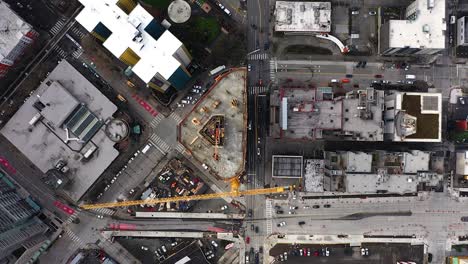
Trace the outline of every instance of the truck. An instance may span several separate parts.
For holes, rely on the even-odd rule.
[[[220,65],[222,66],[219,66],[209,72],[209,76],[212,76],[217,74],[227,68],[226,67],[225,65],[224,65]]]

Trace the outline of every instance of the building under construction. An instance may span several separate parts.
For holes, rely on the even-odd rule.
[[[179,140],[192,155],[196,159],[207,169],[219,178],[228,179],[241,175],[244,171],[244,166],[246,146],[246,124],[247,116],[246,107],[245,78],[246,74],[244,69],[233,70],[221,76],[220,78],[200,100],[194,107],[192,111],[184,118],[179,127]]]

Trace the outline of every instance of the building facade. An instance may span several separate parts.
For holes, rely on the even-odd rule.
[[[0,78],[4,77],[12,66],[15,64],[28,47],[32,45],[38,34],[33,28],[20,17],[10,9],[10,7],[4,2],[0,0],[0,74]]]
[[[446,28],[445,15],[445,0],[416,0],[407,7],[404,20],[388,20],[380,29],[380,37],[379,48],[381,55],[389,56],[431,55],[435,54],[445,49],[445,32]]]
[[[4,258],[12,258],[11,253],[18,257],[25,251],[41,242],[45,239],[44,234],[49,228],[35,216],[40,212],[40,207],[32,200],[28,197],[21,196],[18,191],[18,187],[10,180],[4,172],[0,171],[0,261]]]
[[[463,16],[457,20],[457,45],[460,46],[467,46],[468,44],[468,39],[467,26],[468,18],[467,16]]]
[[[164,93],[171,86],[178,90],[183,89],[191,76],[187,68],[191,62],[192,58],[182,42],[158,22],[141,6],[133,0],[103,0],[99,1],[89,0],[80,0],[84,7],[80,14],[76,17],[77,21],[95,37],[100,40],[111,53],[131,68],[131,71],[150,87]]]

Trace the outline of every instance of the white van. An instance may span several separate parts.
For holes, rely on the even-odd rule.
[[[142,150],[141,152],[144,154],[150,149],[150,144],[147,144]]]
[[[406,79],[416,79],[416,76],[414,75],[406,75]]]
[[[231,16],[231,14],[230,10],[229,10],[226,8],[224,8],[224,12],[228,15]]]

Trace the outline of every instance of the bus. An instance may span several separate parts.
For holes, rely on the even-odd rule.
[[[217,74],[227,68],[226,67],[225,65],[221,65],[223,66],[219,66],[209,72],[209,76],[212,76]]]

